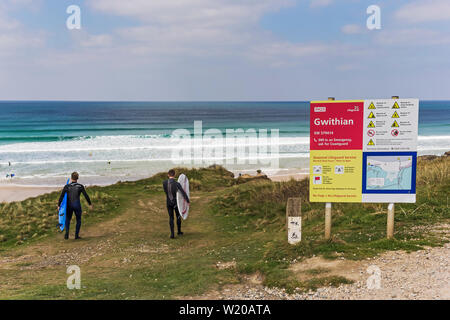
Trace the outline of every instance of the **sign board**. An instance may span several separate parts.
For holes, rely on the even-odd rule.
[[[415,191],[417,154],[418,118],[419,99],[387,99],[383,100],[321,101],[311,101],[310,124],[310,202],[359,202],[414,203],[416,199]]]

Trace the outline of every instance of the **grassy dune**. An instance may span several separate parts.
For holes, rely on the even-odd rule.
[[[376,255],[387,250],[417,250],[427,246],[441,246],[444,240],[429,230],[432,225],[450,222],[448,198],[450,187],[450,157],[442,157],[432,160],[419,160],[417,187],[418,200],[416,204],[396,204],[395,229],[395,240],[386,240],[386,205],[374,204],[337,204],[333,205],[332,236],[330,241],[323,240],[324,221],[324,205],[308,203],[308,180],[276,182],[257,180],[238,185],[231,173],[219,166],[202,169],[178,169],[189,176],[192,188],[192,214],[184,224],[185,237],[172,241],[168,239],[168,222],[161,182],[166,177],[163,173],[135,182],[125,182],[102,188],[96,187],[88,189],[95,205],[94,210],[85,216],[82,233],[85,238],[82,242],[64,242],[56,230],[56,193],[16,203],[0,205],[0,258],[9,257],[8,267],[0,269],[0,298],[86,298],[91,299],[161,298],[166,299],[200,294],[227,284],[240,283],[244,274],[261,274],[265,285],[285,288],[289,291],[313,289],[325,285],[337,285],[350,282],[345,277],[328,277],[322,272],[311,270],[312,279],[299,282],[288,268],[294,262],[316,255],[331,259],[342,258],[356,260]],[[303,228],[303,240],[299,245],[289,246],[286,240],[285,207],[287,198],[302,196]],[[75,292],[65,289],[65,267],[69,264],[79,264],[83,271],[83,289]],[[219,263],[232,263],[232,268],[217,268]],[[65,252],[74,256],[58,260]]]

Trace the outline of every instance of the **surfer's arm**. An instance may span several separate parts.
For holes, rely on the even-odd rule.
[[[91,207],[92,204],[90,198],[87,193],[83,185],[82,190],[82,192],[86,200]]]
[[[180,191],[187,202],[190,203],[190,200],[186,193],[183,189],[180,183],[177,182],[176,185],[177,183],[177,189]]]
[[[165,180],[163,183],[163,188],[166,195],[168,194],[167,186],[167,182]]]
[[[64,196],[67,192],[67,187],[66,185],[63,189],[58,202],[58,207],[60,207],[63,200]]]

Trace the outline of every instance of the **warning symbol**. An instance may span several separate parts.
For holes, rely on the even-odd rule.
[[[376,108],[373,102],[372,102],[369,107],[368,109],[371,110],[376,109]]]
[[[392,117],[393,118],[399,118],[399,116],[397,112],[398,111],[395,111]]]
[[[399,130],[395,129],[394,128],[391,132],[391,133],[393,137],[397,137],[399,134]]]
[[[376,144],[373,142],[373,138],[372,140],[371,138],[368,144],[368,146],[373,146]]]
[[[375,126],[373,122],[374,121],[370,121],[369,126],[368,124],[368,128],[375,128]]]
[[[368,130],[367,135],[370,137],[374,137],[375,135],[375,131],[373,129],[369,129],[371,130]]]
[[[371,112],[368,118],[371,119],[375,118],[375,116],[373,112]]]
[[[399,125],[397,121],[395,120],[393,124],[392,123],[392,127],[396,127],[395,128],[399,127]]]
[[[393,105],[392,109],[400,109],[400,108],[397,102],[395,102],[394,107]]]

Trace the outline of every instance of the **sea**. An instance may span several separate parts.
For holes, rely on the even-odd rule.
[[[222,165],[235,173],[251,173],[259,169],[270,174],[282,174],[293,170],[307,173],[309,169],[309,102],[86,102],[64,101],[0,101],[0,184],[58,186],[64,184],[71,172],[78,171],[84,184],[106,185],[120,181],[129,181],[144,178],[173,167],[202,167],[214,164]],[[441,155],[450,149],[450,101],[420,101],[418,155]]]

